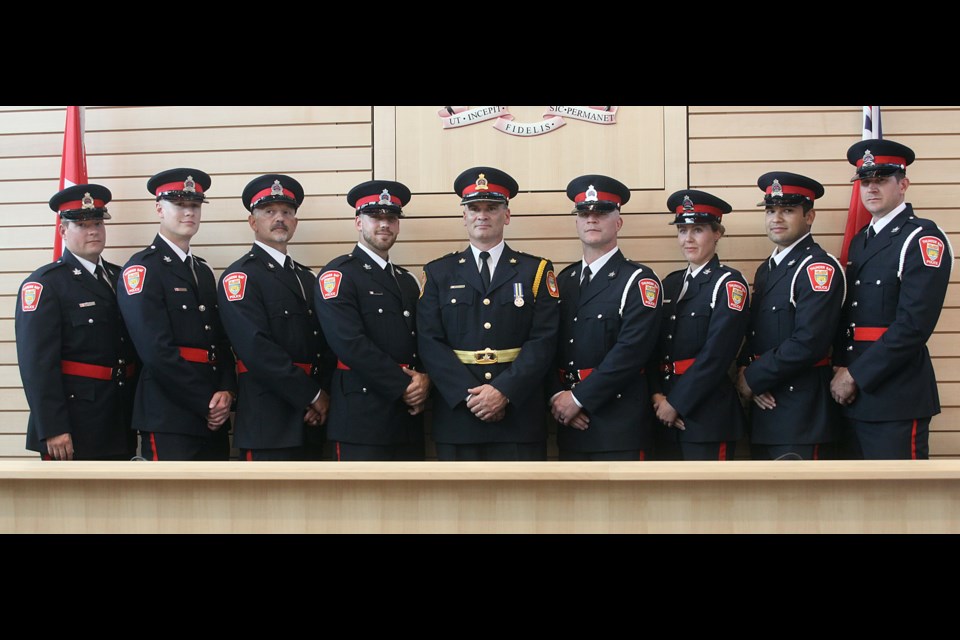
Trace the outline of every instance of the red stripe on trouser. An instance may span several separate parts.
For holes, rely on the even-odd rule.
[[[818,460],[819,458],[819,444],[815,444],[813,451],[813,460]]]
[[[253,455],[252,450],[246,450],[245,455],[245,460],[248,461],[253,461]]]
[[[341,461],[340,447],[340,443],[339,440],[336,444],[337,460],[337,461]]]
[[[51,461],[54,459],[48,454],[41,454],[41,459],[44,461]]]
[[[155,439],[155,434],[151,432],[150,435],[150,444],[152,452],[152,461],[159,461],[157,449]]]
[[[639,453],[639,461],[645,461],[645,452],[644,450],[640,450]]]
[[[726,460],[726,442],[722,442],[720,443],[718,460],[722,461]]]
[[[917,425],[917,421],[915,418],[913,421],[911,433],[911,459],[916,461],[917,457],[916,447]]]

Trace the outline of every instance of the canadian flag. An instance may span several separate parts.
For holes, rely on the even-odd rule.
[[[59,190],[78,184],[88,184],[88,177],[85,154],[84,137],[84,106],[67,106],[66,115]],[[58,230],[59,222],[59,215],[55,221],[55,230],[53,259],[58,260],[62,254],[62,241]]]

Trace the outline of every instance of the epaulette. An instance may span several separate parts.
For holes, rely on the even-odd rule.
[[[35,274],[38,276],[47,274],[61,267],[67,266],[65,262],[61,258],[56,261],[43,266],[36,270]]]
[[[442,261],[460,254],[460,251],[455,251],[437,258],[426,263],[428,265]]]
[[[309,273],[313,273],[309,266],[302,264],[295,260],[293,260],[293,264],[300,270],[301,270],[305,271]]]
[[[349,262],[355,259],[355,256],[352,254],[345,254],[335,258],[325,265],[323,268],[324,271],[329,269]]]

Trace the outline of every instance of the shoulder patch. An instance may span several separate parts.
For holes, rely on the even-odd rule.
[[[323,272],[318,278],[318,280],[323,299],[330,299],[338,296],[342,275],[341,271],[332,270]]]
[[[134,295],[142,292],[145,281],[146,268],[141,265],[133,265],[124,269],[121,278],[128,295]]]
[[[559,298],[559,292],[556,279],[555,273],[551,270],[546,273],[546,284],[548,292],[550,296],[555,298]]]
[[[36,310],[38,306],[43,288],[43,284],[36,282],[26,282],[21,289],[21,308],[23,312],[31,312]]]
[[[742,283],[735,281],[726,282],[727,300],[729,309],[730,308],[737,311],[743,311],[746,299],[746,288]]]
[[[835,270],[833,266],[824,262],[811,263],[806,268],[807,274],[813,291],[818,292],[826,292],[830,290]]]
[[[239,301],[244,298],[245,290],[245,285],[247,278],[247,274],[239,272],[233,272],[224,276],[222,282],[227,300],[231,302],[235,301]]]
[[[638,285],[642,295],[642,301],[645,306],[655,308],[658,303],[660,292],[660,285],[656,280],[649,278],[644,278],[639,280]]]
[[[940,267],[943,255],[944,245],[943,241],[934,236],[924,236],[919,239],[924,266],[936,268]]]

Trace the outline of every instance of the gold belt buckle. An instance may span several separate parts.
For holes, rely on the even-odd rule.
[[[483,350],[479,350],[474,352],[475,363],[480,365],[493,364],[498,362],[498,356],[496,352],[488,347]]]

